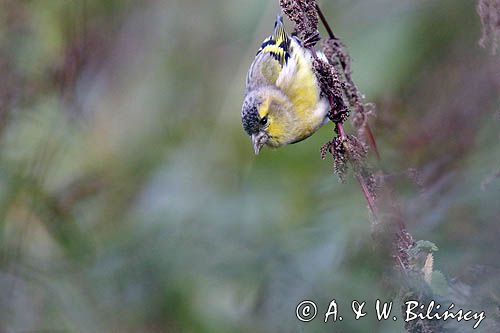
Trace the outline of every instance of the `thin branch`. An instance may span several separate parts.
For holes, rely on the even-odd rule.
[[[375,219],[376,220],[378,220],[378,216],[374,200],[368,188],[364,179],[360,174],[357,174],[356,177],[360,185],[366,200],[367,200],[368,205],[371,212]]]
[[[328,34],[331,39],[335,39],[338,40],[338,39],[333,32],[333,31],[329,25],[324,15],[319,6],[319,5],[316,4],[316,8],[320,19]]]

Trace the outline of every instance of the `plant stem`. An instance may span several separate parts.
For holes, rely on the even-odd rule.
[[[356,177],[360,185],[365,198],[368,204],[370,210],[375,219],[377,219],[377,213],[375,204],[374,199],[369,191],[366,183],[363,177],[359,174],[357,174]],[[317,4],[316,6],[317,12],[322,23],[327,31],[328,34],[331,39],[337,39],[320,8]],[[343,141],[347,138],[344,129],[343,125],[340,121],[335,123],[337,133],[342,141]],[[318,60],[316,51],[313,46],[310,49],[313,56],[315,60]],[[333,110],[334,106],[333,98],[329,98],[330,106]],[[368,127],[369,135],[373,137],[369,128]],[[378,151],[375,149],[378,157],[379,157]]]
[[[316,4],[316,8],[320,19],[322,23],[327,31],[328,34],[331,39],[337,39],[337,38],[333,32],[333,31],[329,25],[324,15],[319,6],[319,5]]]
[[[377,213],[375,204],[374,199],[370,193],[364,179],[360,174],[356,174],[356,177],[360,185],[363,192],[365,198],[368,204],[370,210],[375,220],[379,219],[378,218],[378,214]]]

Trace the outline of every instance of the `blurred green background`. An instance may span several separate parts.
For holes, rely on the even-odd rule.
[[[96,0],[0,0],[0,332],[404,332],[402,321],[377,322],[372,315],[355,322],[350,316],[341,323],[322,324],[321,312],[334,297],[347,313],[352,299],[373,301],[389,297],[381,279],[384,264],[373,252],[369,215],[362,193],[352,176],[342,185],[333,173],[332,162],[320,160],[319,147],[333,136],[330,124],[304,142],[254,156],[249,139],[241,128],[240,113],[246,72],[261,41],[270,33],[278,8],[277,1],[253,0],[165,1]],[[473,0],[324,0],[321,4],[336,33],[344,40],[353,60],[354,77],[367,100],[377,104],[378,116],[370,121],[382,156],[381,163],[372,160],[373,167],[386,171],[412,236],[438,244],[435,265],[451,282],[459,283],[468,306],[487,310],[487,321],[477,331],[489,332],[499,316],[500,200],[500,57],[478,46],[482,28]],[[311,323],[300,323],[295,317],[295,306],[303,299],[317,301],[321,315]],[[473,326],[463,322],[462,330]]]

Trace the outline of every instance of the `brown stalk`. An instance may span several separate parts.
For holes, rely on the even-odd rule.
[[[334,99],[334,94],[328,94],[330,106],[333,111],[334,115],[330,118],[335,125],[335,131],[343,142],[347,140],[343,124],[344,119],[338,120],[339,119],[335,113],[338,106]],[[365,180],[360,174],[356,174],[356,177],[359,183],[372,215],[376,220],[378,215],[376,209],[375,200],[369,190]],[[338,40],[332,30],[319,6],[315,4],[316,11],[330,38],[336,40]],[[350,77],[350,70],[348,74],[346,70],[349,66],[344,60],[342,63],[343,74],[350,86],[355,86]],[[377,156],[380,157],[370,128],[366,125],[369,141]],[[317,55],[314,45],[310,45],[309,48],[314,59],[317,62],[321,61]]]
[[[319,5],[316,4],[316,10],[321,21],[326,30],[329,37],[340,49],[339,62],[342,68],[342,72],[347,82],[346,89],[351,91],[344,91],[349,98],[352,105],[363,117],[362,123],[359,127],[363,130],[368,143],[376,155],[378,160],[380,160],[380,156],[374,135],[369,125],[365,120],[366,116],[365,117],[366,112],[365,107],[362,103],[362,97],[352,79],[350,67],[350,60],[339,38],[337,38],[329,24]]]

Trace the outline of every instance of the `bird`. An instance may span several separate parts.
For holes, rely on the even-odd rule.
[[[328,121],[329,104],[327,98],[321,95],[321,89],[313,68],[313,56],[310,50],[304,47],[303,43],[297,36],[288,34],[285,30],[282,14],[278,14],[272,34],[263,41],[248,71],[245,87],[245,94],[242,106],[241,114],[243,129],[251,138],[254,151],[257,156],[264,146],[275,148],[299,142],[309,137]],[[323,56],[318,51],[318,56]]]

